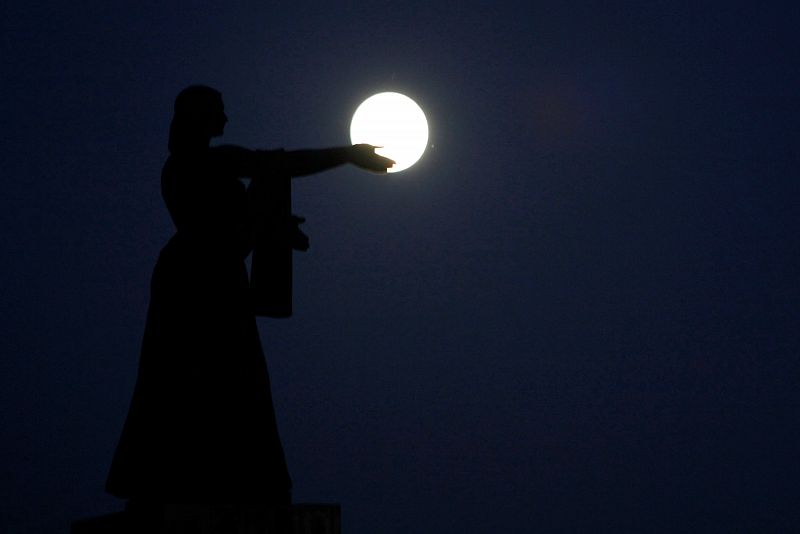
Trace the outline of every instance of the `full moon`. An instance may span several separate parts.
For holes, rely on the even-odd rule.
[[[428,141],[428,126],[426,118],[422,110],[411,98],[396,92],[384,92],[368,97],[356,110],[351,121],[350,134],[352,144],[366,143],[380,147],[375,150],[377,154],[393,159],[397,163],[387,172],[394,173],[407,169],[416,163],[425,151]]]

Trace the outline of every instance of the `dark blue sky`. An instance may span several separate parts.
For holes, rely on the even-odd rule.
[[[121,508],[102,488],[132,392],[153,264],[173,229],[158,189],[174,95],[187,84],[204,83],[222,90],[230,120],[223,141],[256,148],[333,146],[347,143],[350,116],[363,97],[394,89],[415,98],[429,116],[432,146],[414,169],[384,178],[346,167],[294,182],[294,210],[306,217],[313,248],[295,260],[295,318],[259,322],[297,502],[341,502],[345,533],[789,531],[800,528],[798,355],[800,318],[799,251],[797,7],[713,2],[368,2],[330,8],[307,2],[105,2],[4,3],[0,9],[2,122],[2,335],[0,339],[0,531],[12,533],[64,532],[72,519]]]

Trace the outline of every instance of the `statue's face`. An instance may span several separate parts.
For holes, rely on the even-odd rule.
[[[217,104],[213,108],[210,119],[209,130],[210,137],[223,136],[225,124],[229,121],[224,111],[224,105],[220,97]]]

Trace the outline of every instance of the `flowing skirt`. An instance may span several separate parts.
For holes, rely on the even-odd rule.
[[[247,273],[241,253],[202,245],[176,234],[161,252],[151,282],[151,295],[136,384],[127,419],[113,459],[105,489],[117,497],[160,502],[250,502],[287,504],[291,483],[277,429],[266,364],[251,303]]]

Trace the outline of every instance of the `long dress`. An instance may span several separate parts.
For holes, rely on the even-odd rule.
[[[162,173],[162,193],[177,231],[162,250],[152,275],[150,300],[135,389],[123,431],[113,459],[105,490],[118,497],[159,502],[247,502],[288,504],[291,483],[277,429],[267,368],[251,302],[245,259],[252,247],[252,231],[247,212],[247,192],[239,177],[246,176],[265,180],[282,174],[282,151],[254,151],[228,146],[169,156]]]

